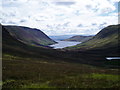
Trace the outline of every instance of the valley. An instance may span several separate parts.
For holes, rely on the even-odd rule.
[[[75,90],[92,90],[96,89],[97,90],[102,89],[109,90],[120,90],[120,28],[120,0],[1,0],[0,16],[0,79],[0,89],[3,90],[39,90],[45,89],[56,90]]]
[[[57,43],[49,46],[52,47],[55,49],[60,49],[71,46],[74,46],[81,43],[82,42],[69,41],[56,41]]]
[[[44,44],[40,44],[40,46],[35,46],[27,43],[27,44],[20,41],[19,39],[11,35],[8,29],[3,26],[2,26],[3,56],[2,56],[2,63],[3,63],[2,70],[3,70],[3,83],[2,83],[2,86],[4,90],[5,88],[20,88],[21,89],[29,89],[29,88],[111,88],[114,89],[119,89],[120,87],[119,75],[120,75],[119,68],[120,68],[120,61],[119,60],[110,60],[110,61],[105,58],[110,56],[119,56],[118,49],[120,48],[116,47],[117,43],[111,44],[110,41],[108,42],[106,40],[110,40],[111,39],[111,41],[113,43],[114,40],[117,41],[117,33],[113,33],[114,32],[114,30],[117,30],[117,29],[114,29],[111,34],[111,32],[108,32],[111,37],[110,37],[110,39],[108,38],[109,36],[105,35],[107,38],[102,39],[102,38],[99,39],[96,39],[96,38],[99,38],[98,36],[101,34],[98,34],[92,38],[94,38],[88,41],[88,42],[85,42],[76,46],[72,46],[73,47],[63,48],[63,49],[53,49]],[[99,44],[90,43],[90,47],[85,43],[93,42],[96,41],[97,42],[98,40]],[[91,45],[97,45],[91,48]],[[112,37],[115,36],[115,38],[111,39]],[[86,45],[85,47],[88,47],[88,48],[85,48],[83,46]],[[104,35],[104,31],[102,31],[103,34],[102,35]],[[107,47],[108,44],[110,45]],[[81,47],[80,45],[82,45]]]

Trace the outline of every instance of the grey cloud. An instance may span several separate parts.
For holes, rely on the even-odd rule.
[[[80,24],[76,27],[84,27],[82,26],[84,25]]]
[[[17,24],[17,22],[10,20],[8,20],[8,21],[3,19],[2,18],[1,23],[6,24]]]
[[[3,1],[2,4],[3,7],[16,7],[20,6],[20,3],[17,3],[13,2],[6,0],[8,1]]]
[[[7,23],[14,24],[18,24],[16,22],[10,21]]]
[[[99,25],[99,29],[103,29],[105,26],[104,25],[108,24],[105,22]]]
[[[8,15],[14,17],[16,16],[16,12],[12,12]]]
[[[37,22],[45,21],[43,20],[36,19]]]
[[[80,11],[78,10],[76,10],[75,13],[76,15],[80,15]]]
[[[20,20],[21,23],[26,22],[26,20]]]
[[[56,5],[69,5],[67,6],[75,4],[75,2],[55,2]]]
[[[11,21],[6,22],[9,24],[16,24],[18,23]]]
[[[101,13],[108,13],[112,11],[113,10],[109,7],[103,9],[102,8]]]
[[[47,27],[52,28],[52,26],[50,25],[46,25]]]
[[[93,7],[90,5],[86,5],[86,9],[87,8],[89,9]]]
[[[71,22],[67,22],[63,24],[65,26],[69,26],[67,25]]]
[[[98,25],[96,23],[92,23],[93,27],[94,26]]]
[[[101,26],[108,24],[105,22],[101,24],[99,25]]]

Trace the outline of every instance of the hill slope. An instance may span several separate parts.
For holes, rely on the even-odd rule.
[[[73,41],[84,42],[92,38],[94,36],[86,36],[76,35],[78,36],[74,36],[70,38],[63,40],[64,41]]]
[[[13,36],[20,41],[27,44],[39,46],[40,44],[40,46],[43,45],[48,45],[56,43],[55,41],[51,39],[45,34],[41,31],[37,29],[27,28],[29,27],[15,26],[4,26],[4,29],[5,27],[7,31]]]
[[[42,57],[46,58],[48,56],[52,57],[56,54],[59,54],[57,53],[56,52],[56,51],[46,46],[42,45],[38,46],[40,47],[36,47],[20,42],[22,41],[17,40],[16,38],[11,35],[10,34],[4,26],[2,26],[2,42],[3,50],[2,48],[3,55],[8,55],[8,54],[17,56],[22,57],[32,57],[39,58],[37,57],[41,58],[39,57],[43,58]]]
[[[2,42],[3,47],[2,62],[2,80],[3,82],[2,87],[3,89],[10,88],[20,88],[26,89],[33,88],[69,88],[80,88],[119,88],[120,86],[119,84],[118,69],[111,69],[107,68],[108,67],[115,67],[115,68],[119,67],[118,63],[116,62],[108,61],[102,56],[96,54],[84,52],[78,52],[68,51],[66,52],[58,50],[54,50],[49,48],[43,48],[43,46],[39,47],[35,47],[30,45],[25,44],[16,39],[15,37],[11,36],[9,32],[2,25],[2,38],[3,44]],[[100,68],[94,67],[89,65],[102,66],[106,67],[106,68]],[[110,64],[113,63],[112,65]]]
[[[80,52],[74,51],[76,52],[70,51],[65,51],[67,50],[60,51],[62,50],[56,50],[46,47],[43,46],[39,47],[34,47],[30,45],[25,44],[21,42],[9,34],[9,33],[3,25],[2,28],[2,35],[3,39],[2,37],[3,44],[2,42],[3,48],[3,56],[4,54],[6,58],[6,55],[10,55],[22,57],[36,58],[43,59],[43,60],[46,59],[50,61],[52,60],[59,61],[59,60],[62,61],[68,62],[83,63],[95,65],[104,65],[99,63],[103,63],[104,60],[105,62],[105,58],[103,56],[95,54],[95,55],[92,53],[84,52]],[[89,58],[85,58],[87,57],[91,57],[91,59],[88,63]]]
[[[120,28],[120,24],[118,25],[111,25],[103,29],[91,39],[81,44],[76,45],[76,46],[66,48],[71,50],[73,49],[76,50],[105,50],[113,52],[113,51],[118,52],[119,46],[118,47],[119,43],[119,40],[118,42],[120,31],[119,33]]]

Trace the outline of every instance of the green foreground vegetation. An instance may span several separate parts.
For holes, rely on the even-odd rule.
[[[3,34],[2,42],[3,40],[3,55],[2,59],[3,81],[2,83],[3,89],[7,88],[7,90],[10,88],[14,89],[19,90],[18,88],[22,89],[37,88],[114,88],[119,89],[120,87],[120,83],[119,74],[120,76],[119,70],[120,66],[120,62],[119,60],[115,60],[109,61],[104,58],[111,56],[115,56],[118,54],[117,49],[119,48],[113,48],[111,44],[111,47],[97,50],[97,49],[92,50],[80,51],[79,49],[75,51],[73,50],[64,50],[66,49],[60,50],[56,50],[42,46],[40,47],[35,47],[22,43],[15,38],[11,36],[7,30],[3,27],[2,36]]]
[[[120,85],[118,69],[110,69],[97,67],[88,65],[75,63],[63,62],[59,61],[57,62],[39,59],[40,58],[30,58],[18,57],[11,55],[5,55],[7,54],[3,55],[3,88],[120,88]]]

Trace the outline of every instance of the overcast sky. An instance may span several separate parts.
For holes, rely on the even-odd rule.
[[[91,35],[95,34],[98,32],[103,28],[109,25],[119,24],[118,23],[118,1],[120,0],[0,0],[0,7],[2,4],[2,8],[0,8],[0,13],[1,11],[0,18],[0,22],[4,25],[14,25],[25,26],[33,28],[37,28],[41,30],[47,34],[48,35],[71,35],[69,34],[84,35],[88,34]]]

